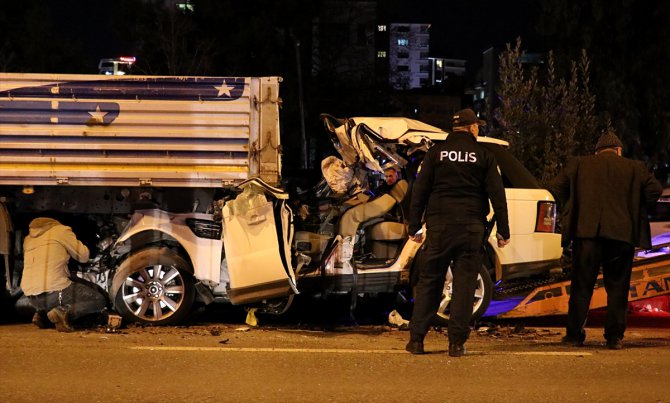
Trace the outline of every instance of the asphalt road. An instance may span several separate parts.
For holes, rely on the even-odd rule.
[[[601,328],[589,328],[586,346],[582,348],[566,347],[559,343],[562,330],[558,327],[525,327],[518,324],[492,324],[474,331],[467,345],[469,355],[459,358],[449,358],[447,333],[437,329],[431,330],[426,341],[427,355],[413,356],[403,350],[409,333],[387,325],[337,326],[324,327],[301,324],[262,324],[252,329],[241,322],[216,321],[206,316],[188,326],[160,328],[129,326],[116,333],[106,333],[101,329],[62,333],[52,330],[41,330],[28,323],[0,323],[0,400],[4,402],[331,402],[522,402],[592,401],[613,402],[670,402],[670,328],[628,328],[624,351],[614,351],[604,348]]]

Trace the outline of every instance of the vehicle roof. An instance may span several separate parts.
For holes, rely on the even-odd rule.
[[[403,142],[409,141],[417,144],[420,141],[412,141],[415,139],[428,137],[432,140],[442,140],[446,139],[449,133],[437,127],[413,119],[402,117],[355,117],[350,119],[356,125],[364,125],[370,130],[385,140]],[[478,142],[493,143],[505,147],[510,146],[507,141],[489,137],[479,136]]]

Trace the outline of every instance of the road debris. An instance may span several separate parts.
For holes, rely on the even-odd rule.
[[[394,310],[389,313],[388,320],[389,324],[398,328],[401,330],[405,330],[409,329],[409,321],[405,319],[395,310]]]
[[[122,318],[120,315],[112,313],[108,313],[107,317],[107,321],[106,325],[105,330],[108,333],[116,333],[121,326],[122,324]]]
[[[258,321],[255,314],[257,308],[250,308],[247,310],[247,314],[245,322],[248,325],[254,327],[258,326]]]
[[[562,334],[562,332],[554,329],[534,328],[526,328],[522,325],[518,324],[514,326],[498,326],[500,325],[483,326],[477,329],[476,334],[479,336],[497,338],[517,338],[526,340],[531,339],[536,339],[560,335]]]

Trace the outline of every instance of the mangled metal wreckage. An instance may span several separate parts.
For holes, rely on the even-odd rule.
[[[159,325],[179,323],[191,312],[194,302],[226,301],[238,305],[253,305],[267,312],[284,313],[297,293],[316,294],[339,293],[390,293],[411,288],[410,276],[421,245],[408,239],[402,206],[384,216],[362,224],[356,237],[357,255],[345,266],[339,261],[341,240],[337,235],[338,220],[345,210],[369,198],[368,191],[383,172],[382,164],[390,161],[400,166],[404,177],[411,181],[425,151],[435,142],[446,139],[448,132],[412,119],[384,117],[335,118],[321,115],[327,132],[339,154],[323,160],[324,179],[306,191],[289,195],[282,187],[279,124],[279,78],[174,77],[2,74],[0,82],[0,134],[4,140],[0,148],[3,222],[10,223],[3,235],[6,247],[8,287],[17,293],[22,264],[21,240],[29,220],[45,211],[60,211],[78,235],[88,234],[95,257],[87,264],[77,268],[77,274],[95,282],[108,291],[115,309],[127,320]],[[541,272],[561,258],[560,237],[554,231],[555,206],[552,198],[506,150],[506,142],[482,137],[479,143],[496,153],[507,190],[513,243],[501,251],[493,238],[484,244],[486,256],[472,304],[476,317],[485,313],[493,292],[493,281],[528,272]],[[437,320],[448,318],[451,281],[447,278]]]

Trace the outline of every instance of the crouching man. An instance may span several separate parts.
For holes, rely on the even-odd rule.
[[[42,217],[32,220],[29,226],[29,233],[24,240],[24,266],[21,287],[30,304],[36,311],[32,321],[37,327],[46,328],[55,326],[58,331],[69,332],[74,330],[72,323],[85,316],[92,314],[102,314],[107,305],[107,298],[96,285],[80,279],[72,280],[68,268],[68,262],[71,257],[81,263],[87,262],[89,258],[89,249],[77,239],[71,228],[51,218]]]

